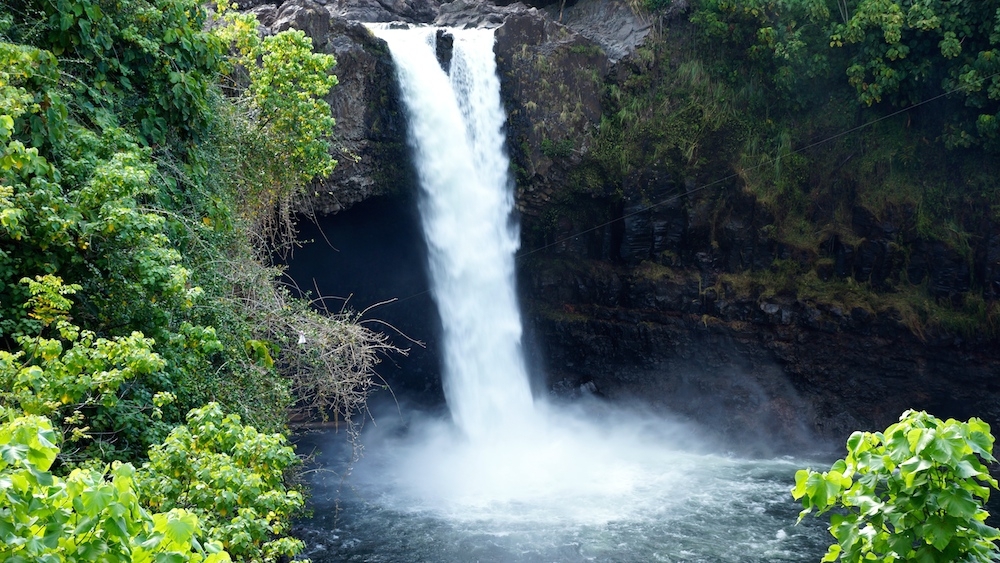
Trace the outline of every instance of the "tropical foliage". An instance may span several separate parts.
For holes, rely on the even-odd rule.
[[[283,556],[295,556],[303,547],[301,540],[284,537],[290,519],[303,505],[303,496],[296,490],[286,490],[284,483],[285,471],[300,461],[282,434],[262,434],[252,427],[242,425],[238,415],[224,416],[218,404],[211,403],[188,414],[187,424],[174,428],[163,444],[155,446],[149,451],[149,461],[138,471],[139,495],[143,505],[165,512],[181,510],[196,515],[201,525],[201,533],[194,534],[203,542],[219,542],[237,560],[260,561],[278,561]]]
[[[282,436],[287,409],[298,403],[314,414],[347,418],[363,398],[385,339],[357,324],[355,316],[320,316],[278,284],[279,271],[265,265],[274,249],[289,242],[288,210],[310,180],[333,170],[328,141],[334,123],[323,97],[336,83],[333,57],[313,52],[311,40],[298,30],[263,37],[254,18],[217,5],[214,16],[197,0],[2,0],[0,11],[0,540],[0,559],[34,561],[226,561],[275,561],[296,555],[302,544],[286,537],[288,519],[303,503],[298,492],[284,488],[283,477],[296,458]],[[351,357],[331,358],[347,348]]]
[[[908,411],[883,432],[854,432],[847,442],[847,457],[835,462],[829,471],[799,470],[792,496],[804,505],[800,519],[815,509],[819,515],[832,510],[830,532],[837,539],[822,561],[868,561],[987,562],[996,560],[1000,553],[995,541],[1000,540],[1000,531],[986,524],[988,513],[983,507],[997,483],[984,464],[996,462],[992,454],[994,439],[987,424],[975,418],[962,422],[951,419],[944,421],[924,412]]]
[[[32,415],[16,418],[0,426],[0,558],[11,563],[44,562],[85,562],[96,561],[121,562],[185,561],[196,563],[213,563],[232,560],[218,542],[199,542],[200,523],[195,515],[180,509],[152,514],[142,506],[136,493],[136,469],[130,464],[115,463],[109,468],[77,468],[64,478],[54,475],[50,469],[59,452],[58,435],[47,418]]]
[[[945,121],[946,137],[949,144],[966,146],[984,141],[994,147],[1000,128],[997,120],[1000,113],[1000,3],[993,1],[943,1],[863,0],[852,6],[845,4],[842,20],[831,27],[831,46],[848,49],[850,53],[846,74],[860,101],[869,105],[888,99],[898,105],[913,104],[950,90],[969,107],[965,112],[956,106],[956,117]]]
[[[777,100],[800,108],[806,102],[810,89],[802,89],[803,83],[827,76],[831,66],[826,29],[830,23],[831,13],[827,0],[702,0],[690,16],[705,39],[718,45],[728,57],[747,60],[752,64],[727,68],[727,79],[735,84],[756,81],[763,83],[771,92],[781,95]]]

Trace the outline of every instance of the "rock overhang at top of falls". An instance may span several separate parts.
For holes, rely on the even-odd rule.
[[[311,33],[318,18],[323,13],[336,20],[365,23],[398,21],[414,24],[429,24],[448,27],[495,27],[503,24],[506,18],[515,14],[532,14],[558,23],[600,45],[614,62],[619,60],[641,44],[652,28],[652,22],[646,17],[637,15],[624,0],[580,0],[561,3],[557,0],[529,0],[516,2],[471,0],[454,0],[447,2],[436,0],[289,0],[283,3],[264,0],[249,0],[239,4],[244,9],[254,11],[265,26],[274,32],[292,27],[306,31],[315,41],[322,39]],[[685,11],[687,1],[674,2],[666,17]]]
[[[531,213],[543,203],[550,186],[558,184],[589,149],[600,122],[603,81],[618,60],[641,44],[651,26],[633,13],[623,0],[583,0],[566,6],[559,24],[559,4],[509,4],[456,0],[444,3],[433,0],[389,1],[348,0],[340,1],[289,0],[281,4],[255,3],[248,5],[269,33],[291,28],[304,30],[312,39],[317,49],[336,56],[339,83],[326,98],[336,119],[333,152],[339,164],[329,177],[316,182],[297,206],[304,212],[318,215],[336,213],[372,196],[413,192],[413,173],[404,136],[405,114],[400,107],[390,59],[383,43],[364,28],[363,22],[405,22],[412,25],[429,24],[442,27],[500,27],[495,48],[502,85],[502,96],[508,112],[507,134],[518,182],[518,211]],[[555,158],[545,149],[551,143],[565,149],[570,158]]]

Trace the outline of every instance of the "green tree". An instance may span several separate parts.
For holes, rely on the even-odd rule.
[[[956,116],[945,123],[944,134],[948,144],[965,146],[984,141],[995,149],[1000,129],[997,119],[1000,115],[1000,0],[859,0],[844,6],[843,21],[834,26],[830,39],[831,46],[845,48],[850,53],[846,76],[863,104],[871,105],[886,100],[901,106],[909,105],[949,91],[955,91],[955,97],[962,102],[949,107]]]
[[[931,563],[996,561],[1000,553],[994,542],[1000,538],[1000,531],[984,523],[989,515],[983,506],[997,485],[983,462],[995,462],[992,452],[994,441],[988,424],[974,417],[965,423],[952,419],[944,421],[924,412],[906,411],[897,423],[880,432],[854,432],[847,442],[847,457],[835,462],[829,471],[799,470],[792,494],[805,507],[798,519],[815,510],[822,514],[832,509],[830,531],[836,540],[822,561],[914,561]]]
[[[701,0],[696,3],[690,19],[696,24],[706,45],[719,50],[726,67],[724,74],[738,87],[756,83],[764,90],[771,103],[782,101],[788,108],[799,109],[809,102],[809,94],[815,88],[805,86],[817,80],[826,78],[831,65],[829,59],[830,51],[826,44],[832,15],[827,0]],[[781,95],[775,100],[775,89]]]
[[[239,152],[240,168],[233,171],[244,216],[251,219],[253,231],[265,242],[278,246],[287,245],[294,237],[290,210],[292,201],[313,178],[327,176],[338,163],[330,155],[329,133],[336,124],[329,106],[323,98],[338,82],[332,70],[337,62],[332,55],[312,52],[312,39],[299,30],[291,30],[262,38],[256,17],[234,12],[223,2],[218,3],[218,12],[225,23],[217,33],[233,47],[234,56],[228,61],[237,77],[245,73],[246,85],[235,99],[239,117],[230,122],[237,135],[235,147]]]

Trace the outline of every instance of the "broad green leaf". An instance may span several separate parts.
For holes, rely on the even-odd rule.
[[[191,543],[191,541],[197,528],[197,518],[192,514],[185,511],[174,510],[163,516],[162,520],[157,521],[155,528],[163,533],[171,541],[177,544],[182,545]]]
[[[829,548],[827,552],[821,560],[821,562],[831,562],[836,561],[839,557],[842,550],[840,544],[832,544]]]
[[[933,429],[927,429],[915,428],[907,432],[907,441],[913,454],[919,454],[930,444],[935,440],[936,434]]]
[[[939,551],[944,550],[956,533],[955,527],[953,523],[943,521],[939,518],[932,516],[928,521],[923,531],[924,538]]]
[[[914,456],[906,460],[899,465],[900,469],[903,474],[914,474],[929,469],[934,464],[929,460]]]
[[[981,475],[982,471],[976,468],[970,460],[960,460],[955,466],[955,472],[959,477],[964,479],[974,477]]]
[[[831,482],[822,474],[813,472],[809,475],[806,481],[805,487],[806,493],[814,504],[821,510],[829,506],[840,492],[839,479],[835,482]]]
[[[917,563],[942,563],[941,555],[933,550],[932,546],[924,545],[917,549],[913,560]]]
[[[942,438],[929,443],[924,453],[934,461],[939,464],[951,465],[956,462],[956,453],[962,453],[960,449],[956,452],[956,448],[949,440]]]
[[[940,492],[938,496],[938,500],[941,507],[949,515],[957,518],[968,519],[972,518],[976,513],[979,507],[968,491],[961,489],[951,489]]]
[[[985,540],[990,541],[1000,540],[1000,531],[996,528],[987,525],[977,520],[973,519],[968,524],[969,528],[975,532],[979,536]]]
[[[13,465],[27,458],[28,451],[29,449],[27,445],[21,444],[4,444],[0,446],[0,457],[6,464]]]
[[[100,515],[110,503],[112,499],[112,487],[105,485],[100,485],[84,491],[81,498],[84,513],[94,515]]]

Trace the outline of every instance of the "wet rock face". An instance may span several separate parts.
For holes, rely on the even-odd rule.
[[[336,72],[339,83],[326,98],[336,119],[334,146],[338,164],[331,176],[318,182],[312,189],[318,195],[312,203],[315,210],[322,213],[334,213],[359,201],[405,187],[412,177],[406,141],[406,125],[398,94],[398,87],[390,57],[384,43],[377,39],[361,24],[332,18],[328,42],[324,50],[337,58]]]
[[[451,62],[453,53],[454,43],[454,36],[439,28],[436,33],[436,44],[435,53],[438,61],[445,73],[450,73]]]
[[[280,5],[276,10],[273,23],[266,24],[272,34],[292,29],[296,29],[304,31],[306,35],[312,38],[314,48],[321,51],[326,45],[330,29],[330,18],[324,6],[311,0],[295,0]]]
[[[522,13],[529,9],[521,2],[509,3],[503,5],[473,0],[453,0],[442,4],[434,21],[435,25],[450,27],[497,27],[503,24],[506,18],[511,14]]]
[[[552,389],[577,389],[586,383],[596,394],[616,400],[635,400],[701,422],[732,443],[747,443],[753,453],[762,453],[765,442],[779,452],[815,448],[817,441],[838,445],[855,429],[883,429],[908,408],[925,409],[939,416],[965,419],[976,415],[995,425],[1000,419],[1000,379],[996,378],[999,355],[993,347],[944,335],[927,334],[922,341],[888,315],[874,315],[862,309],[847,311],[790,297],[742,298],[727,288],[703,287],[701,274],[691,268],[672,268],[646,263],[636,267],[599,260],[533,256],[520,269],[520,288],[526,296],[526,317],[532,337],[542,344],[544,373]]]
[[[547,380],[552,388],[576,390],[587,384],[596,394],[616,399],[633,399],[706,423],[730,442],[757,444],[765,437],[783,447],[801,450],[818,438],[840,445],[854,429],[883,429],[908,408],[926,409],[940,416],[963,418],[978,416],[999,424],[1000,350],[989,337],[969,340],[940,332],[916,335],[893,315],[856,307],[846,310],[811,299],[797,299],[793,292],[763,295],[760,289],[733,288],[720,274],[771,270],[774,259],[811,264],[817,258],[775,242],[768,233],[774,218],[757,202],[738,188],[690,193],[691,185],[653,167],[635,172],[621,183],[621,207],[605,204],[606,215],[600,221],[576,216],[572,204],[582,197],[541,203],[539,212],[522,216],[529,250],[541,244],[529,236],[541,222],[556,242],[520,264],[520,287],[525,299],[529,333],[540,343]],[[878,218],[861,209],[854,210],[854,245],[833,238],[822,248],[830,264],[818,275],[851,279],[876,286],[902,274],[925,280],[930,290],[944,301],[969,289],[969,280],[996,274],[997,239],[988,236],[971,247],[975,262],[941,244],[920,241],[907,209],[895,209]],[[610,225],[582,235],[575,234],[602,221]],[[553,222],[544,219],[555,210],[563,217]]]
[[[609,70],[609,59],[598,44],[553,21],[535,9],[510,15],[496,33],[496,52],[502,92],[508,111],[508,139],[519,182],[518,207],[523,212],[532,213],[548,199],[547,190],[565,179],[566,173],[579,163],[588,150],[601,116],[600,98],[603,90],[603,80]]]
[[[988,234],[981,242],[977,250],[977,263],[982,265],[982,273],[978,275],[983,281],[985,299],[1000,299],[1000,225],[989,221],[982,230]]]

